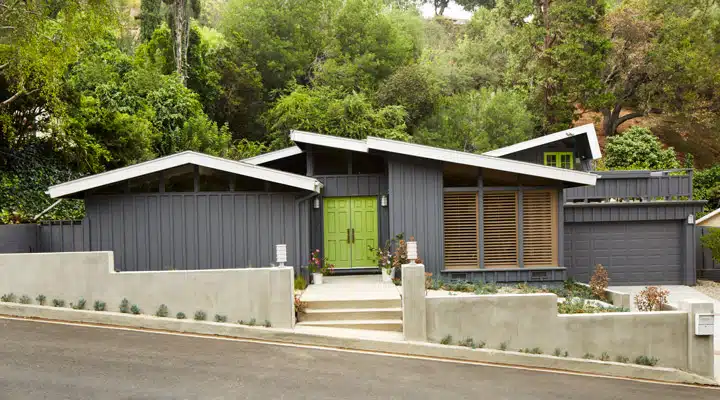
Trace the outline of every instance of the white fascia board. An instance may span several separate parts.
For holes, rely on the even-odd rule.
[[[696,220],[695,224],[698,225],[711,218],[712,218],[717,215],[720,214],[720,208],[718,208],[710,213]]]
[[[258,165],[266,163],[280,159],[289,157],[300,154],[304,151],[297,146],[293,146],[287,148],[270,152],[256,156],[243,159],[241,161],[249,164]]]
[[[540,146],[546,144],[562,140],[566,138],[584,134],[587,136],[593,161],[602,157],[596,132],[593,124],[587,124],[581,126],[554,133],[537,138],[522,142],[509,146],[483,153],[488,156],[499,157]]]
[[[438,148],[372,137],[368,137],[367,141],[369,149],[441,161],[509,172],[586,185],[595,185],[598,176],[590,173],[523,162],[488,156]]]
[[[157,159],[102,173],[82,178],[50,187],[47,192],[51,198],[57,198],[134,178],[187,164],[191,164],[281,184],[319,193],[322,187],[321,183],[315,179],[303,176],[227,159],[207,155],[190,151],[186,151]]]
[[[290,139],[294,142],[304,143],[321,146],[341,149],[358,152],[368,153],[368,147],[365,141],[361,140],[340,137],[302,131],[294,130],[290,134]]]

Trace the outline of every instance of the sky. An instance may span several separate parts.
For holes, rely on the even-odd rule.
[[[461,6],[457,5],[454,1],[451,1],[445,11],[443,15],[446,17],[454,19],[469,19],[472,17],[472,13],[464,10]],[[430,18],[434,16],[434,7],[430,3],[425,3],[420,7],[423,17]]]

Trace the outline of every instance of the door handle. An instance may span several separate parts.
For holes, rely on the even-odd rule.
[[[350,230],[348,227],[347,231],[347,235],[346,240],[348,244],[351,243],[350,234]]]
[[[353,227],[351,233],[352,236],[351,237],[353,245],[355,242],[355,231]]]

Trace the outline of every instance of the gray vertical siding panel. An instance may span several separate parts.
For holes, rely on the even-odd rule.
[[[389,161],[389,192],[390,234],[405,233],[406,237],[414,236],[418,242],[419,254],[424,261],[428,270],[437,276],[443,268],[442,261],[443,257],[442,240],[442,164],[433,162],[414,163],[407,159],[398,157]]]
[[[0,253],[20,253],[42,251],[39,247],[39,225],[33,224],[22,224],[14,225],[0,225]]]
[[[324,185],[323,192],[323,197],[369,196],[376,196],[387,192],[387,177],[383,175],[370,174],[364,175],[334,175],[316,176],[314,177]]]

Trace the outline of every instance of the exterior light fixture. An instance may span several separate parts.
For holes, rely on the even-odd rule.
[[[319,209],[320,207],[320,201],[318,197],[315,197],[313,201],[313,208],[315,209]]]
[[[380,203],[382,207],[387,207],[388,205],[388,196],[384,194],[380,196]]]
[[[407,256],[410,263],[411,264],[415,264],[415,261],[418,257],[417,241],[409,241],[407,243],[406,241],[407,249]]]
[[[280,267],[284,267],[286,265],[284,265],[287,261],[287,245],[285,244],[280,244],[276,245],[276,260]]]
[[[687,222],[690,226],[691,225],[695,223],[695,218],[693,214],[689,214],[687,218]]]

